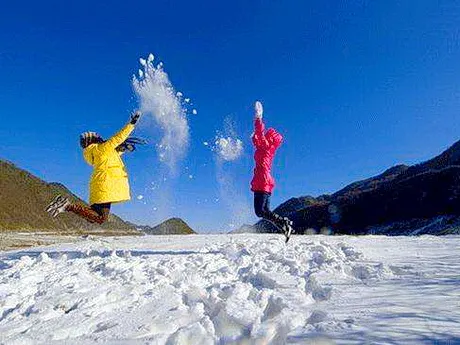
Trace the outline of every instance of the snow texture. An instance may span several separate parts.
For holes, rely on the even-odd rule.
[[[143,113],[152,115],[162,133],[162,137],[157,147],[158,154],[160,161],[165,163],[169,167],[170,171],[174,172],[177,164],[185,155],[189,144],[189,126],[186,114],[186,109],[183,104],[181,92],[176,92],[167,74],[164,70],[162,62],[154,66],[154,57],[151,53],[147,60],[140,58],[140,63],[143,69],[139,71],[139,76],[133,76],[132,82],[133,88],[140,102],[140,109]]]
[[[460,237],[446,237],[392,238],[375,236],[361,237],[294,236],[286,246],[281,235],[241,235],[154,236],[83,240],[74,244],[63,244],[21,251],[0,252],[0,344],[94,344],[103,342],[113,344],[460,344],[460,326],[459,300],[460,266],[459,259]]]

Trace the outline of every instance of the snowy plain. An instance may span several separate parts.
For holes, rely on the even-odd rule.
[[[335,236],[293,236],[286,246],[281,235],[239,234],[225,235],[154,236],[109,238],[90,238],[76,243],[60,244],[23,250],[0,252],[0,344],[332,344],[460,344],[460,236],[433,237]]]

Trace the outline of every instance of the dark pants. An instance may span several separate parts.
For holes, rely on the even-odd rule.
[[[282,217],[275,213],[270,210],[270,201],[271,193],[265,192],[254,192],[254,206],[255,214],[259,217],[270,221],[274,223],[278,226],[282,228],[285,223]]]
[[[263,218],[267,218],[271,212],[270,209],[270,201],[271,193],[263,192],[254,192],[254,207],[255,213],[258,217]]]
[[[71,204],[67,206],[66,211],[74,213],[87,220],[88,222],[102,224],[107,221],[109,216],[110,212],[111,203],[102,203],[100,204],[93,204],[89,207],[81,204]]]
[[[96,212],[101,216],[105,218],[106,221],[108,218],[109,212],[110,214],[111,203],[102,203],[100,204],[93,204],[91,205],[91,209]]]

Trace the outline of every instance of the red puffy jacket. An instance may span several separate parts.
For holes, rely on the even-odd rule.
[[[281,144],[283,139],[282,135],[278,133],[275,129],[271,128],[265,132],[265,126],[261,118],[254,121],[255,131],[252,140],[255,147],[255,152],[254,156],[255,162],[254,176],[251,182],[251,190],[254,192],[266,192],[271,193],[275,185],[275,181],[271,174],[272,163],[276,151]]]

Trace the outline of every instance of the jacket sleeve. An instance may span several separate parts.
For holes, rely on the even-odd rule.
[[[133,131],[135,127],[134,126],[134,125],[129,123],[124,127],[117,133],[101,145],[101,148],[104,149],[109,148],[114,149],[124,142],[129,136]]]
[[[262,119],[257,118],[259,119],[255,119],[254,124],[255,129],[254,132],[253,138],[252,138],[254,146],[257,148],[268,148],[269,144],[264,135],[265,126],[262,120]]]

